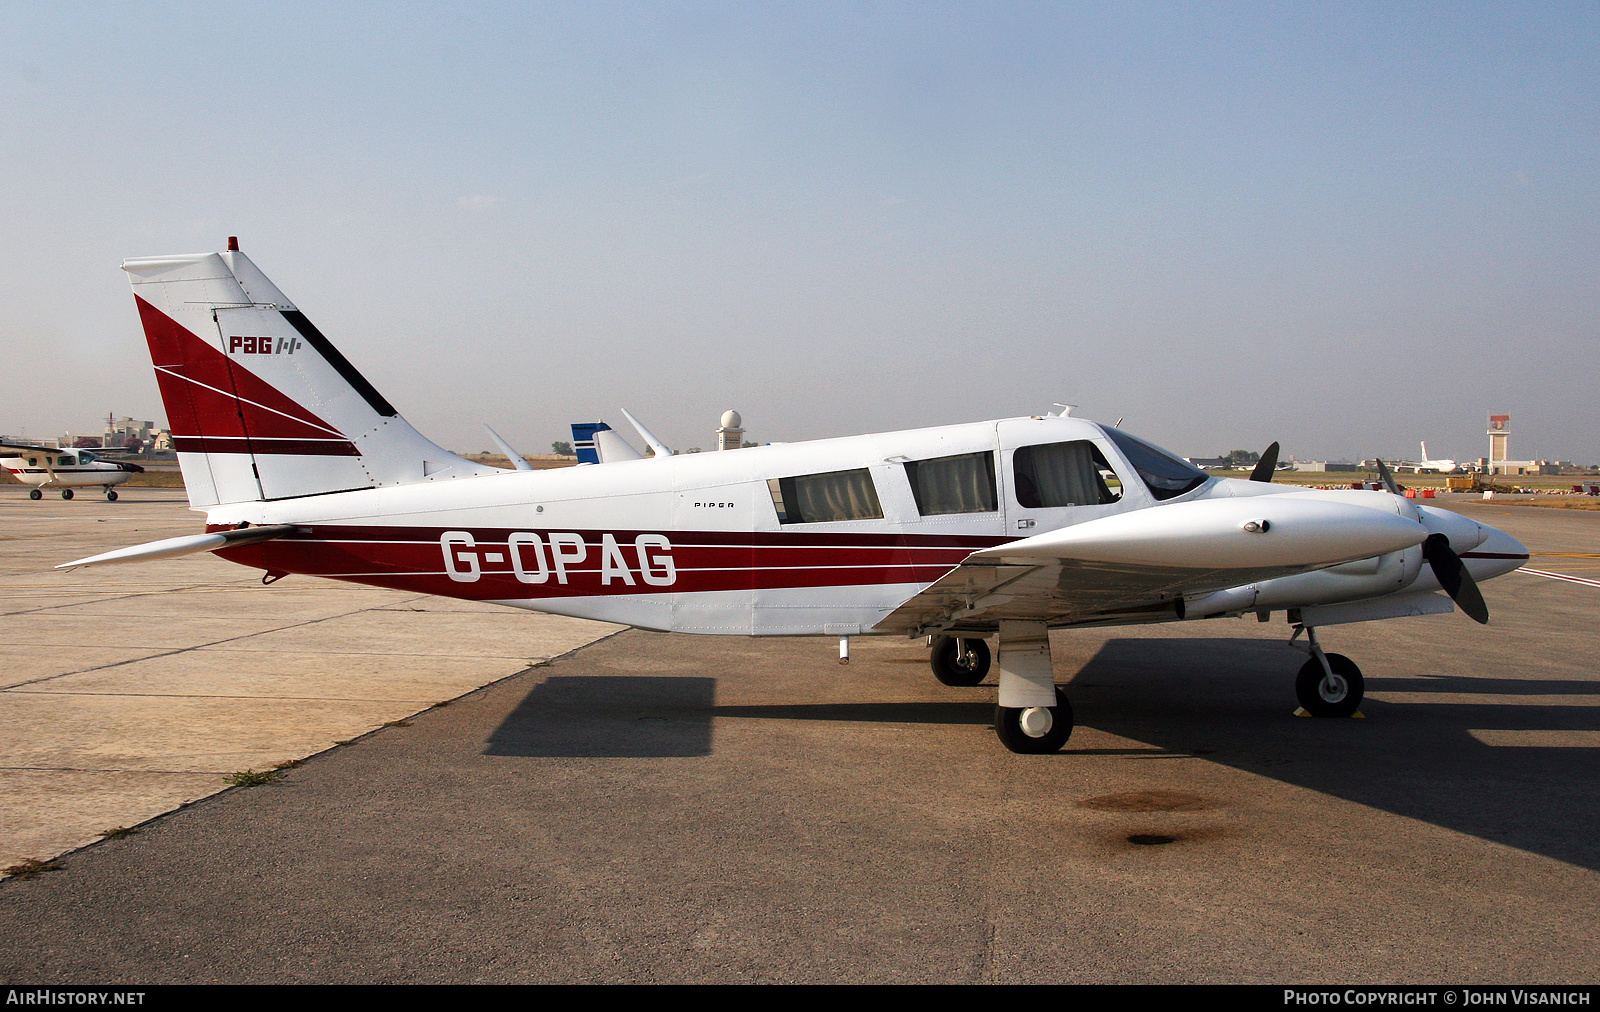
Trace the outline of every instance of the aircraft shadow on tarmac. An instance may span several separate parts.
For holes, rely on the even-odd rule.
[[[1593,869],[1600,869],[1600,847],[1593,828],[1600,823],[1600,749],[1577,747],[1513,747],[1485,745],[1471,731],[1600,731],[1600,708],[1586,705],[1532,705],[1494,702],[1495,695],[1530,696],[1597,693],[1600,681],[1479,678],[1469,674],[1367,679],[1366,720],[1295,719],[1292,679],[1304,656],[1278,644],[1242,639],[1120,639],[1107,642],[1067,685],[1080,723],[1414,819]],[[1483,695],[1483,702],[1385,702],[1369,697],[1389,692]]]
[[[491,734],[485,755],[535,757],[683,757],[711,755],[716,679],[703,677],[587,676],[556,676],[537,684]]]
[[[557,676],[536,685],[491,735],[485,754],[533,757],[678,757],[711,755],[713,721],[719,717],[763,719],[978,725],[993,724],[993,704],[982,702],[775,704],[771,705],[716,706],[714,677]]]
[[[1390,702],[1369,698],[1362,708],[1369,720],[1294,719],[1293,677],[1305,657],[1278,644],[1251,639],[1111,639],[1067,682],[1078,723],[1156,747],[1137,751],[1140,756],[1189,755],[1600,871],[1600,845],[1592,828],[1600,823],[1600,749],[1487,745],[1471,731],[1600,731],[1600,707],[1496,703],[1496,696],[1595,694],[1598,682],[1566,679],[1511,679],[1457,675],[1368,678],[1367,692],[1437,693],[1455,700]],[[485,754],[532,757],[686,757],[711,755],[716,718],[841,721],[988,726],[993,720],[993,688],[980,688],[973,702],[880,702],[717,706],[714,677],[556,676],[537,684],[491,735]],[[1077,749],[1070,740],[1061,758],[1126,755],[1126,749]],[[1459,702],[1460,696],[1482,696],[1482,702]]]

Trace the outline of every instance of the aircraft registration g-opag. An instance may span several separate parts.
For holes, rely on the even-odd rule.
[[[230,240],[228,252],[126,260],[192,507],[207,514],[206,532],[65,563],[64,568],[207,552],[264,571],[263,582],[302,573],[681,633],[840,637],[865,634],[930,636],[934,672],[947,684],[977,685],[989,671],[988,636],[998,636],[998,735],[1013,752],[1056,752],[1072,731],[1071,707],[1053,679],[1048,629],[1284,612],[1310,656],[1295,682],[1300,703],[1314,715],[1350,715],[1362,699],[1362,678],[1353,662],[1322,650],[1315,629],[1328,624],[1450,612],[1453,598],[1480,622],[1488,617],[1475,582],[1516,569],[1528,556],[1522,544],[1496,529],[1386,492],[1304,490],[1270,484],[1271,460],[1251,480],[1219,479],[1128,433],[1073,416],[1033,416],[699,454],[671,455],[648,433],[657,455],[554,470],[501,470],[466,460],[421,436]]]

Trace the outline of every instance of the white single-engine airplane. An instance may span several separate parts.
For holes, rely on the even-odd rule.
[[[23,452],[17,455],[0,457],[0,465],[21,482],[35,486],[28,494],[32,500],[42,499],[42,487],[59,488],[63,499],[73,499],[75,487],[101,486],[108,501],[117,501],[118,495],[112,486],[126,482],[135,473],[143,473],[144,467],[130,462],[106,460],[85,449],[57,449],[20,443],[0,442],[0,449]]]
[[[1528,556],[1522,544],[1496,529],[1386,492],[1305,490],[1271,484],[1275,444],[1250,480],[1219,479],[1128,433],[1076,417],[1034,416],[717,452],[616,460],[558,470],[501,470],[469,462],[418,434],[230,240],[228,252],[133,259],[121,265],[131,278],[192,506],[207,513],[207,532],[66,562],[64,568],[209,552],[264,571],[263,583],[296,573],[431,593],[679,633],[838,636],[844,661],[852,634],[929,636],[934,672],[946,684],[977,685],[990,669],[986,636],[998,635],[998,735],[1013,752],[1056,752],[1072,732],[1071,706],[1053,680],[1048,629],[1284,612],[1310,656],[1295,683],[1301,705],[1315,716],[1349,716],[1362,699],[1363,679],[1352,661],[1323,651],[1315,632],[1322,625],[1452,611],[1452,597],[1480,623],[1488,616],[1475,582],[1516,569]]]

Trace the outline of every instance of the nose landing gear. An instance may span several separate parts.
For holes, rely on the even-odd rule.
[[[933,641],[929,662],[937,679],[947,686],[976,686],[983,682],[991,667],[991,653],[985,640],[940,636]]]

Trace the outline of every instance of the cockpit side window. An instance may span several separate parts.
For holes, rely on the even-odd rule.
[[[993,453],[986,451],[917,461],[907,461],[904,465],[919,515],[924,516],[993,512],[998,510]]]
[[[1103,430],[1127,458],[1155,498],[1159,500],[1171,499],[1193,490],[1206,482],[1208,475],[1186,461],[1167,451],[1112,427],[1102,426]]]
[[[1108,504],[1121,499],[1121,482],[1095,443],[1087,440],[1072,441],[1019,447],[1013,454],[1013,472],[1015,492],[1019,505],[1028,508],[1042,508]]]

